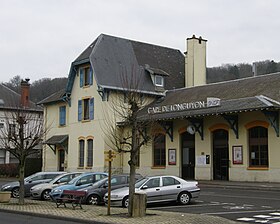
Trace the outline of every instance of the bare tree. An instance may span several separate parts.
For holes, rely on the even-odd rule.
[[[41,142],[46,131],[43,127],[43,120],[41,114],[27,109],[21,108],[13,109],[5,112],[4,121],[5,119],[4,127],[0,129],[0,143],[3,148],[11,153],[14,157],[18,159],[19,163],[19,181],[20,185],[19,192],[19,204],[24,204],[24,174],[25,170],[26,158],[32,155],[40,152],[40,147],[38,147]]]
[[[138,112],[150,101],[155,98],[149,98],[146,94],[145,98],[141,91],[142,87],[141,74],[141,70],[132,69],[131,74],[123,72],[121,76],[122,89],[114,94],[110,94],[110,99],[106,109],[103,107],[105,125],[104,132],[106,136],[106,144],[112,149],[120,153],[130,153],[130,158],[128,162],[130,169],[129,196],[129,203],[128,212],[129,216],[132,216],[133,206],[134,208],[133,196],[135,192],[135,180],[136,168],[139,154],[142,146],[149,143],[152,138],[152,133],[151,128],[152,124],[152,120],[138,121],[137,116]]]
[[[18,93],[20,93],[20,88],[21,80],[22,80],[21,76],[17,75],[15,76],[9,80],[9,82],[4,83],[5,85],[14,91]]]

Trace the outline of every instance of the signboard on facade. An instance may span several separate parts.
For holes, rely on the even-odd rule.
[[[206,155],[202,155],[200,156],[196,156],[196,165],[199,166],[205,166],[206,164]]]
[[[176,149],[169,149],[168,152],[168,164],[171,165],[176,165]]]
[[[218,98],[209,97],[205,100],[207,101],[201,101],[187,102],[174,104],[170,105],[166,105],[151,107],[148,108],[148,114],[153,114],[162,113],[173,112],[189,110],[196,109],[200,109],[204,108],[215,107],[220,106],[220,99]]]
[[[232,147],[233,159],[233,164],[243,164],[243,153],[242,146],[234,146]]]

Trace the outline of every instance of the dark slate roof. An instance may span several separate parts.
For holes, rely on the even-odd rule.
[[[275,73],[266,75],[242,79],[199,86],[180,89],[166,92],[166,97],[159,102],[156,101],[144,108],[139,114],[139,119],[171,119],[189,117],[193,117],[213,115],[232,113],[236,113],[245,111],[262,110],[280,110],[280,73]],[[220,98],[220,106],[214,107],[209,107],[197,109],[191,109],[182,111],[159,113],[148,115],[148,107],[158,107],[183,103],[188,103],[200,101],[206,101],[207,97],[211,97]]]
[[[1,108],[8,109],[16,109],[20,108],[21,95],[14,91],[4,85],[0,83],[0,110]],[[25,108],[28,110],[42,111],[42,109],[41,107],[36,105],[34,102],[30,101],[29,104],[29,108]]]
[[[165,89],[167,90],[177,88],[182,88],[184,85],[184,56],[179,50],[140,42],[102,34],[72,63],[71,67],[66,92],[71,93],[76,71],[75,72],[76,66],[83,63],[90,62],[93,68],[93,72],[98,85],[100,88],[109,89],[117,89],[122,90],[126,88],[131,89],[131,87],[125,86],[124,79],[130,78],[139,81],[138,85],[138,90],[152,94],[162,95],[162,92],[157,92],[153,84],[148,71],[144,69],[147,64],[156,71],[161,71],[161,74],[165,74]],[[133,77],[129,75],[133,73]]]
[[[58,102],[63,101],[63,97],[65,96],[65,89],[61,89],[63,90],[60,90],[54,93],[48,97],[37,103],[40,104],[47,104],[54,103]]]
[[[61,144],[68,139],[68,135],[55,135],[51,137],[44,142],[44,144],[52,145]]]

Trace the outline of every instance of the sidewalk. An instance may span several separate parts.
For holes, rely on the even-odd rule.
[[[207,187],[214,187],[227,188],[242,189],[247,190],[245,189],[256,190],[263,190],[276,191],[280,191],[280,183],[264,182],[250,182],[230,181],[225,181],[213,180],[209,181],[203,180],[198,180],[198,181],[200,188]]]
[[[13,213],[28,214],[34,216],[44,217],[58,219],[76,221],[79,223],[94,223],[98,224],[102,223],[131,224],[133,221],[133,224],[155,223],[168,224],[206,224],[233,224],[237,222],[232,221],[219,217],[210,216],[206,215],[192,214],[169,212],[164,212],[153,210],[147,210],[147,215],[142,218],[131,218],[127,216],[127,209],[121,208],[111,208],[111,215],[107,217],[107,207],[103,206],[83,205],[83,210],[79,209],[73,210],[71,205],[69,204],[67,208],[61,207],[56,209],[56,204],[52,202],[46,201],[41,201],[35,200],[25,199],[25,205],[18,205],[18,199],[11,199],[10,203],[0,203],[0,211],[4,211]]]

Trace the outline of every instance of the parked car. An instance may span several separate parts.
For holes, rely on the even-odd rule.
[[[57,176],[62,174],[66,172],[55,171],[57,172],[38,172],[32,175],[25,178],[24,180],[25,196],[30,196],[30,188],[37,184],[49,182]],[[6,184],[1,187],[1,191],[11,191],[11,196],[17,198],[15,197],[19,197],[19,185],[20,187],[19,181],[13,181],[15,182],[10,182]]]
[[[190,203],[191,199],[199,196],[200,190],[198,186],[198,181],[187,181],[175,176],[151,176],[153,177],[148,177],[138,181],[135,185],[135,192],[146,193],[147,197],[147,203],[166,202],[176,201],[184,205]],[[111,206],[117,206],[128,207],[128,203],[129,189],[128,187],[118,189],[111,191]],[[108,201],[108,194],[105,194],[104,200],[106,204]]]
[[[106,173],[97,172],[95,173],[84,173],[78,176],[73,179],[67,184],[53,188],[49,195],[54,201],[56,198],[60,198],[62,196],[63,190],[77,190],[90,186],[94,183],[108,176],[108,174]]]
[[[82,172],[73,172],[71,173],[66,173],[58,176],[52,180],[48,183],[42,183],[31,187],[30,192],[31,196],[36,199],[49,200],[50,198],[49,194],[52,189],[59,186],[66,184],[74,178],[82,174]]]
[[[79,189],[87,192],[86,196],[83,201],[83,203],[96,205],[99,204],[104,203],[104,199],[103,201],[104,196],[108,191],[108,178],[104,178],[104,179],[97,182],[85,188],[81,189]],[[129,174],[121,174],[117,175],[113,175],[111,178],[111,188],[112,190],[128,186],[129,182]],[[140,174],[136,174],[135,178],[138,180],[143,178]]]

